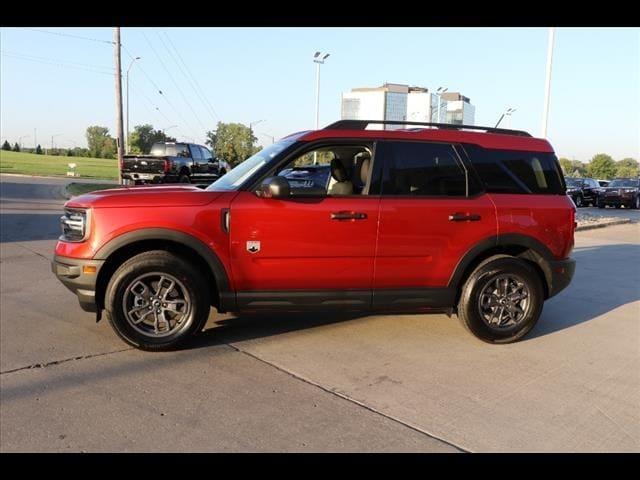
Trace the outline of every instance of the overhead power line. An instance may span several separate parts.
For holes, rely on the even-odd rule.
[[[99,39],[77,35],[60,32],[56,32],[52,31],[35,28],[21,27],[22,29],[40,32],[41,33],[66,37],[77,39],[102,43],[112,45],[115,43],[112,41]]]
[[[194,90],[204,104],[208,107],[214,118],[214,121],[221,119],[211,104],[199,83],[196,76],[194,76],[190,69],[177,49],[169,36],[166,32],[163,32],[167,40],[175,52],[180,61],[189,75],[193,81],[191,82],[192,88],[195,84]]]
[[[187,98],[183,91],[175,80],[169,69],[166,66],[164,62],[161,57],[153,46],[148,38],[144,32],[142,32],[145,39],[153,51],[161,65],[182,97],[184,101],[192,112],[197,121],[199,122],[202,129],[206,132],[206,128],[193,107]]]
[[[38,63],[51,65],[63,68],[68,68],[86,71],[110,76],[114,75],[114,71],[108,67],[96,66],[92,66],[84,64],[72,62],[63,62],[58,60],[39,57],[17,53],[2,51],[1,53],[3,56]],[[96,68],[104,69],[102,70],[97,70]]]

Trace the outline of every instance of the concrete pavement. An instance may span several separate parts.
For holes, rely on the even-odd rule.
[[[540,323],[524,341],[511,345],[491,346],[478,341],[453,320],[443,315],[346,316],[326,315],[289,315],[233,318],[212,313],[206,332],[186,351],[154,354],[134,351],[118,340],[106,321],[96,324],[92,315],[81,311],[72,295],[50,273],[49,261],[57,233],[61,204],[50,181],[39,187],[25,179],[26,187],[4,185],[21,182],[1,176],[0,215],[3,227],[0,255],[0,451],[584,451],[639,451],[640,447],[640,224],[632,224],[579,233],[576,238],[577,274],[570,287],[545,305]]]

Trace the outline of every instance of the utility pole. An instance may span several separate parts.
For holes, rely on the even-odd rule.
[[[34,152],[37,147],[37,143],[36,128],[34,128]]]
[[[135,57],[131,62],[127,70],[126,75],[126,129],[125,146],[126,146],[125,150],[128,155],[130,150],[129,139],[129,73],[135,61],[140,59],[142,57]]]
[[[124,136],[123,133],[123,112],[122,89],[121,56],[120,31],[120,27],[114,27],[114,46],[115,68],[115,85],[116,107],[116,138],[117,148],[118,170],[118,183],[122,185],[122,179],[120,167],[123,161]]]
[[[547,62],[546,67],[546,78],[545,89],[544,106],[542,123],[541,134],[541,138],[546,138],[547,134],[548,119],[550,98],[551,78],[552,62],[555,28],[550,26],[549,30]]]

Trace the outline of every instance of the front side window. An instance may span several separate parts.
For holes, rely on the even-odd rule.
[[[317,148],[295,157],[275,173],[279,176],[285,177],[289,183],[292,196],[311,196],[359,195],[364,194],[371,160],[371,150],[369,146],[351,145],[331,145]]]
[[[413,196],[465,196],[467,192],[467,180],[465,172],[452,145],[441,143],[409,142],[390,142],[386,141],[377,143],[376,150],[376,158],[384,159],[384,165],[381,186],[381,194],[385,196],[390,195]]]
[[[199,161],[198,162],[202,160],[202,154],[200,148],[194,145],[191,146],[192,157],[195,161]]]
[[[210,162],[212,159],[212,155],[210,151],[205,147],[199,147],[202,153],[202,157],[204,162]]]

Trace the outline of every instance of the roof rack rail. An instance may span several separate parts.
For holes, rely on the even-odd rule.
[[[469,125],[448,124],[423,122],[403,121],[379,120],[340,120],[331,124],[324,128],[326,130],[330,129],[335,130],[353,129],[354,130],[365,130],[371,124],[396,125],[426,126],[431,127],[435,127],[439,129],[467,130],[480,130],[488,132],[509,135],[532,137],[532,135],[524,131],[489,127]]]

